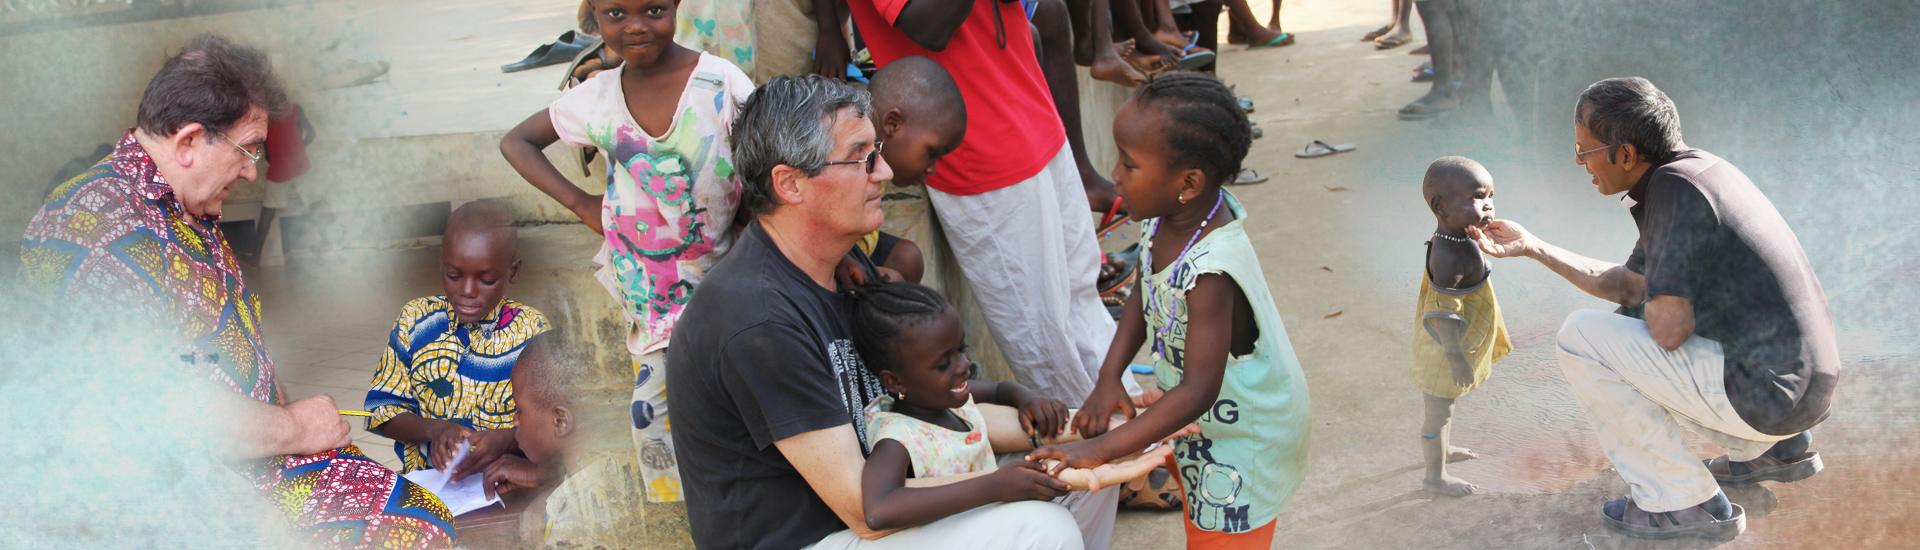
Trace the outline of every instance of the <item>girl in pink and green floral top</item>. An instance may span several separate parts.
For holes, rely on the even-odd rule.
[[[624,59],[621,67],[596,74],[511,131],[502,141],[502,153],[524,178],[574,212],[606,241],[593,261],[603,266],[596,276],[625,309],[631,321],[627,345],[633,357],[636,379],[632,412],[635,439],[648,499],[657,502],[680,501],[679,477],[669,434],[664,389],[665,353],[675,321],[701,278],[733,242],[741,182],[732,165],[729,132],[738,106],[754,89],[742,70],[723,59],[674,44],[676,2],[669,0],[592,0],[592,15],[609,49]],[[540,151],[557,140],[577,147],[596,146],[608,161],[605,196],[589,194],[564,177]]]

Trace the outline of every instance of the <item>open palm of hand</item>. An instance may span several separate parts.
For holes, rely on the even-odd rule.
[[[1518,223],[1506,220],[1492,220],[1484,227],[1471,226],[1467,228],[1470,237],[1474,239],[1482,251],[1490,255],[1501,258],[1507,258],[1525,255],[1533,245],[1534,237]]]

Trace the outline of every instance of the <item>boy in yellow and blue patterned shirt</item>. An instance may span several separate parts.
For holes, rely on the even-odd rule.
[[[514,280],[519,267],[511,216],[495,205],[477,202],[464,205],[450,217],[442,244],[441,275],[446,295],[415,299],[402,309],[366,398],[369,431],[392,438],[404,472],[430,468],[444,470],[462,441],[471,445],[470,456],[451,473],[456,480],[481,471],[505,453],[518,452],[514,431],[517,410],[510,376],[516,360],[529,339],[550,329],[546,318],[538,311],[504,297],[505,287]]]

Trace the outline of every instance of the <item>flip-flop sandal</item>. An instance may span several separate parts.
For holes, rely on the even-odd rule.
[[[1252,139],[1261,139],[1264,135],[1263,129],[1256,125],[1251,128],[1251,135]]]
[[[1362,41],[1373,41],[1379,37],[1388,34],[1392,29],[1392,24],[1388,24],[1380,28],[1365,34],[1361,40]]]
[[[1433,119],[1452,111],[1458,107],[1436,108],[1416,100],[1398,110],[1397,115],[1399,119],[1412,121]]]
[[[1254,112],[1255,108],[1254,102],[1250,96],[1237,96],[1236,100],[1238,104],[1244,112],[1250,113]]]
[[[1260,173],[1256,170],[1252,168],[1244,168],[1237,174],[1235,179],[1226,183],[1226,185],[1246,185],[1263,183],[1269,181],[1269,176]]]
[[[1246,49],[1253,50],[1264,49],[1292,45],[1295,43],[1295,36],[1290,33],[1283,33],[1267,43],[1258,45],[1251,45]]]
[[[1683,525],[1674,519],[1671,512],[1652,513],[1642,510],[1628,497],[1608,502],[1602,509],[1603,518],[1609,528],[1632,537],[1644,539],[1668,539],[1687,536],[1719,541],[1733,540],[1744,531],[1747,519],[1742,506],[1730,503],[1733,513],[1728,519],[1687,523]],[[1615,507],[1619,501],[1625,501],[1621,517],[1617,519],[1606,512],[1607,508]]]
[[[569,62],[582,52],[588,50],[585,37],[574,31],[566,31],[555,42],[541,45],[521,61],[501,66],[501,71],[508,73]]]
[[[583,37],[588,40],[584,43],[585,47],[572,61],[568,66],[563,76],[559,89],[565,91],[585,80],[576,78],[574,74],[581,65],[590,60],[600,59],[604,61],[604,57],[600,55],[603,51],[601,39],[597,37]]]
[[[1375,48],[1379,50],[1384,50],[1396,48],[1406,44],[1409,41],[1405,39],[1391,39],[1384,37],[1374,40]]]
[[[1181,58],[1168,70],[1176,70],[1189,71],[1198,69],[1212,63],[1216,57],[1216,53],[1194,44],[1190,44],[1180,50]]]
[[[1100,222],[1097,226],[1095,236],[1099,238],[1130,220],[1130,215],[1119,212],[1125,200],[1116,196],[1115,200]]]
[[[1411,78],[1411,82],[1419,83],[1426,82],[1430,82],[1435,78],[1435,74],[1432,70],[1430,66],[1423,66],[1415,72],[1414,76]]]
[[[1424,45],[1416,49],[1409,51],[1407,55],[1430,55],[1430,45]]]
[[[1319,140],[1315,140],[1301,150],[1296,152],[1295,156],[1299,158],[1316,158],[1351,151],[1358,147],[1354,144],[1347,144],[1331,145]]]
[[[1762,481],[1793,482],[1805,479],[1814,475],[1824,468],[1817,452],[1807,452],[1793,461],[1785,461],[1763,454],[1760,458],[1746,462],[1733,462],[1727,454],[1703,461],[1720,485],[1748,485]]]

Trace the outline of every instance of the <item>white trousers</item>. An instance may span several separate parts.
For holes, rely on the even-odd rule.
[[[1648,512],[1674,511],[1701,504],[1720,490],[1711,474],[1687,444],[1680,426],[1684,425],[1713,444],[1728,449],[1731,461],[1747,461],[1758,457],[1778,441],[1792,436],[1765,435],[1749,427],[1732,406],[1725,393],[1722,344],[1695,335],[1671,353],[1657,345],[1645,321],[1597,310],[1579,310],[1568,316],[1558,335],[1559,360],[1572,391],[1587,414],[1610,461],[1630,487],[1634,503]]]
[[[923,550],[960,549],[1081,550],[1083,546],[1080,530],[1066,508],[1052,502],[1023,501],[1019,502],[989,504],[928,524],[899,531],[877,540],[863,540],[850,530],[838,531],[807,547],[811,550],[881,550],[890,549]]]
[[[1002,353],[1020,382],[1040,395],[1080,404],[1091,390],[1115,331],[1115,323],[1101,302],[1095,285],[1103,255],[1096,239],[1089,206],[1071,151],[1064,145],[1037,175],[1010,186],[974,195],[953,195],[929,188],[929,196],[947,240]]]

